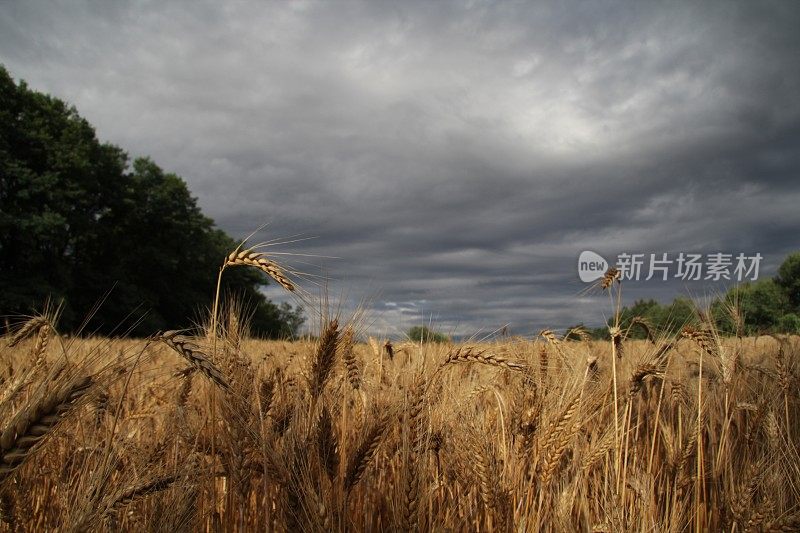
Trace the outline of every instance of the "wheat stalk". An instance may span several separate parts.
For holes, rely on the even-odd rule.
[[[321,394],[326,382],[329,377],[334,366],[336,353],[339,340],[338,320],[334,319],[329,321],[320,338],[319,344],[312,364],[311,375],[310,390],[313,398],[317,398]]]
[[[20,327],[16,331],[9,341],[7,346],[13,347],[23,340],[31,336],[44,326],[48,325],[48,319],[42,315],[33,317],[27,321]]]
[[[224,389],[228,390],[231,388],[230,384],[223,374],[209,358],[208,356],[201,351],[197,345],[185,339],[180,337],[180,332],[175,330],[163,333],[159,338],[180,355],[193,365],[204,375],[213,382]]]
[[[552,426],[540,448],[541,454],[544,458],[540,471],[542,476],[541,481],[543,486],[547,486],[565,450],[580,426],[580,419],[576,415],[581,403],[581,397],[579,394],[569,403],[563,413]]]
[[[265,377],[261,380],[258,393],[259,393],[259,406],[262,419],[263,418],[269,415],[273,406],[276,384],[276,378],[273,374]]]
[[[121,507],[126,506],[140,499],[152,494],[166,490],[172,486],[181,476],[172,474],[160,477],[138,484],[129,486],[125,488],[106,504],[107,514]]]
[[[2,455],[0,459],[0,482],[22,465],[40,441],[50,433],[62,418],[68,414],[80,398],[85,395],[94,382],[90,376],[76,378],[59,389],[44,396],[37,402],[22,410],[0,435],[0,448]]]
[[[344,484],[345,493],[349,493],[352,489],[360,480],[364,474],[368,465],[376,453],[377,449],[381,442],[385,430],[388,423],[388,416],[385,414],[378,419],[364,436],[358,447],[354,450],[348,459]]]
[[[660,366],[649,362],[644,362],[639,364],[631,375],[630,380],[629,396],[634,396],[641,388],[646,378],[652,376],[659,377],[663,377],[664,373]]]
[[[453,364],[476,363],[503,368],[509,370],[518,372],[527,373],[528,369],[527,365],[523,362],[510,359],[494,354],[489,354],[482,350],[479,350],[469,347],[464,348],[460,347],[449,352],[446,357],[440,368]]]
[[[682,336],[688,338],[694,342],[706,353],[713,358],[717,358],[719,354],[718,353],[716,344],[714,340],[713,333],[707,330],[698,330],[690,326],[686,326],[681,332]]]
[[[264,253],[258,252],[251,248],[243,250],[235,250],[228,255],[223,266],[250,266],[259,269],[268,275],[289,292],[295,292],[295,285],[287,278],[283,271],[276,263],[271,260],[267,259]]]
[[[348,381],[354,390],[358,390],[361,385],[361,374],[362,372],[354,351],[355,337],[355,333],[352,327],[348,326],[344,331],[341,337],[340,344],[340,349],[345,367]]]
[[[610,267],[606,272],[602,278],[600,284],[601,290],[607,290],[612,286],[615,281],[619,282],[621,273],[616,267]]]
[[[644,317],[637,316],[630,319],[629,325],[625,333],[625,337],[628,337],[629,332],[634,326],[638,326],[644,333],[648,341],[655,344],[655,337],[653,333],[653,328],[650,324]]]
[[[317,449],[320,460],[329,479],[333,481],[337,477],[339,464],[338,440],[330,413],[327,408],[323,407],[317,423],[317,431],[316,435]]]

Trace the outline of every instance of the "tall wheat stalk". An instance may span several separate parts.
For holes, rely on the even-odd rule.
[[[257,248],[264,245],[258,245],[242,250],[246,239],[239,244],[239,246],[226,257],[219,269],[216,286],[212,314],[211,331],[213,346],[213,353],[216,357],[217,349],[217,327],[218,313],[222,276],[225,269],[230,266],[249,266],[258,269],[265,273],[288,291],[295,292],[295,286],[286,276],[282,269],[273,261],[267,258],[263,252],[257,251]]]
[[[619,405],[618,394],[617,371],[616,363],[618,356],[616,339],[620,332],[621,296],[621,292],[620,271],[612,266],[606,273],[601,281],[601,288],[608,291],[614,313],[614,326],[609,329],[611,336],[612,358],[611,356],[612,366],[613,386],[615,437],[614,445],[615,447],[615,468],[616,478],[619,484],[621,479],[620,472],[620,437],[618,421],[619,419]],[[616,302],[615,304],[613,292],[611,289],[616,280]]]

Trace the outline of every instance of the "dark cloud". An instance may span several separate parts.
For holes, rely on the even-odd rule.
[[[300,234],[316,238],[278,248],[318,256],[292,258],[298,268],[331,278],[331,292],[345,289],[349,306],[366,297],[373,331],[395,334],[432,318],[442,329],[460,334],[492,330],[509,322],[521,333],[580,322],[599,324],[609,311],[606,299],[585,295],[575,272],[578,254],[588,248],[610,257],[620,252],[761,252],[763,274],[772,274],[784,255],[798,247],[800,172],[800,75],[795,59],[800,48],[800,9],[792,2],[647,3],[528,4],[477,2],[228,4],[220,3],[11,3],[0,10],[0,59],[14,76],[70,102],[97,127],[99,136],[184,177],[205,211],[230,233],[243,236],[265,221],[264,239]],[[718,283],[630,283],[625,296],[669,299],[679,292],[699,294],[724,288]],[[284,298],[276,287],[268,295]]]

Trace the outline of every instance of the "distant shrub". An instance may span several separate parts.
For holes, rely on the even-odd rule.
[[[783,333],[800,334],[800,317],[796,314],[790,313],[782,316],[779,320],[777,326],[777,330]]]
[[[412,342],[435,342],[439,343],[443,342],[447,342],[451,339],[442,333],[436,332],[424,326],[413,326],[407,333],[407,335]]]

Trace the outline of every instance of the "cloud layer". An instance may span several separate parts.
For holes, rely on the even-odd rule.
[[[397,334],[432,317],[438,328],[458,334],[492,330],[508,323],[518,332],[604,321],[607,299],[583,294],[576,263],[579,253],[588,248],[610,257],[620,252],[761,252],[763,274],[772,274],[784,255],[800,247],[797,232],[800,227],[800,74],[796,59],[800,46],[800,8],[792,2],[676,4],[597,2],[570,5],[480,2],[304,3],[139,2],[125,7],[109,2],[61,3],[28,2],[5,5],[0,12],[0,62],[33,87],[69,101],[97,128],[97,135],[184,177],[206,213],[232,234],[242,236],[269,220],[264,239],[300,234],[316,238],[282,247],[318,258],[293,257],[298,268],[329,277],[332,293],[345,290],[347,306],[366,297],[373,331]],[[630,283],[625,296],[670,299],[679,292],[697,294],[724,287],[720,285],[653,282]]]

